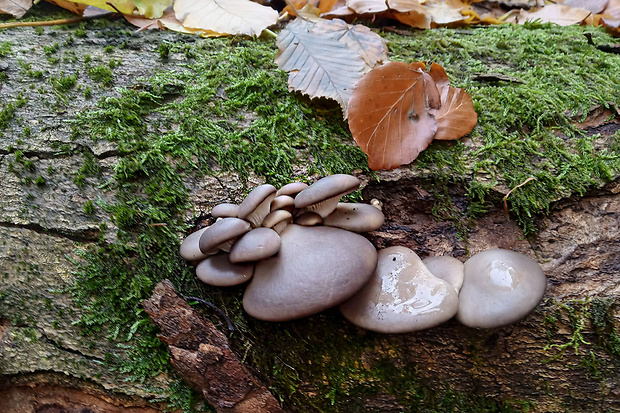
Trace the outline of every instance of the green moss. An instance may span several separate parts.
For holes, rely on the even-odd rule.
[[[95,67],[91,67],[87,68],[87,72],[90,77],[95,81],[100,83],[104,86],[109,85],[112,81],[112,72],[110,68],[104,65],[99,65]]]
[[[54,90],[60,93],[65,93],[74,88],[77,82],[77,74],[69,75],[65,76],[63,71],[58,77],[54,76],[50,77],[50,82]]]
[[[12,44],[10,41],[0,42],[0,58],[7,56],[11,53],[12,49],[11,48]]]
[[[457,31],[445,29],[417,32],[411,37],[388,35],[393,60],[438,62],[445,67],[454,85],[465,88],[472,96],[479,119],[478,127],[469,135],[473,143],[464,150],[456,148],[450,159],[440,159],[436,172],[448,168],[447,176],[461,175],[475,182],[482,175],[497,184],[513,188],[532,176],[535,180],[511,193],[508,203],[511,211],[527,233],[534,231],[534,219],[537,214],[547,213],[553,201],[574,194],[580,194],[617,176],[620,166],[617,134],[614,141],[601,147],[596,136],[587,136],[573,126],[574,118],[581,119],[596,105],[608,106],[612,102],[620,102],[620,80],[616,74],[620,69],[620,57],[599,51],[588,43],[582,33],[591,32],[597,43],[612,43],[613,39],[603,32],[590,28],[560,28],[555,26],[530,24],[525,26],[501,26],[490,29],[472,29]],[[519,79],[522,83],[476,81],[476,73],[498,73]],[[426,151],[444,150],[438,142]],[[425,156],[421,156],[419,164],[425,164]],[[466,165],[453,170],[452,165]]]

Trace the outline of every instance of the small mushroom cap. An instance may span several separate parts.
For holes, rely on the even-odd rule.
[[[250,230],[250,225],[248,222],[238,218],[228,217],[219,220],[205,230],[202,234],[199,241],[199,249],[205,254],[210,254],[216,252],[222,244],[235,239]]]
[[[270,321],[286,321],[314,314],[336,305],[350,297],[368,281],[376,266],[376,251],[373,245],[361,235],[335,228],[325,227],[307,227],[291,224],[281,233],[282,243],[280,251],[276,256],[257,263],[254,277],[244,293],[243,304],[248,314],[258,319]]]
[[[294,198],[288,195],[279,195],[274,198],[271,204],[271,211],[274,211],[284,209],[292,211],[294,206]]]
[[[283,231],[286,226],[293,222],[293,217],[291,213],[285,210],[276,210],[268,214],[263,221],[262,226],[267,228],[271,228],[279,234]]]
[[[310,211],[306,211],[300,215],[295,219],[295,223],[299,225],[307,226],[311,226],[320,225],[323,223],[323,218],[318,213]]]
[[[238,215],[239,205],[234,204],[230,203],[223,203],[217,205],[213,208],[211,212],[211,216],[215,218],[226,217],[237,217]]]
[[[337,174],[324,177],[297,194],[295,198],[295,208],[303,208],[340,194],[346,194],[351,192],[358,188],[360,184],[359,179],[353,176],[344,174]]]
[[[279,251],[281,242],[280,237],[274,230],[262,227],[251,230],[245,234],[234,243],[231,249],[229,258],[231,263],[240,263],[256,261],[268,258]]]
[[[270,205],[274,197],[275,197],[276,189],[273,185],[267,184],[263,184],[252,190],[246,197],[239,206],[238,215],[239,218],[249,221],[253,228],[259,227],[263,219],[270,211]]]
[[[423,262],[431,273],[437,277],[446,281],[452,285],[458,293],[463,285],[464,273],[464,266],[462,262],[455,258],[450,256],[433,256],[423,259]]]
[[[379,228],[383,224],[385,219],[384,215],[381,211],[372,205],[359,203],[338,203],[336,209],[329,215],[325,218],[323,224],[327,226],[335,227],[355,232],[364,232],[373,231]]]
[[[196,268],[196,272],[198,279],[206,284],[214,286],[232,286],[244,283],[250,280],[254,272],[254,264],[234,264],[230,262],[228,253],[220,252],[200,262]]]
[[[207,227],[192,233],[185,238],[182,242],[180,248],[180,253],[181,257],[188,261],[192,261],[201,260],[207,257],[208,255],[201,252],[199,246],[199,242],[200,238],[205,231],[209,227]]]
[[[377,267],[369,282],[354,296],[339,307],[341,312],[351,323],[366,329],[383,333],[403,333],[421,330],[436,326],[450,319],[456,314],[458,307],[458,295],[451,285],[430,273],[416,254],[408,248],[397,246],[379,250]]]
[[[284,185],[276,192],[276,197],[282,195],[288,195],[293,197],[300,192],[308,187],[309,186],[305,183],[299,182],[295,182]]]
[[[464,281],[459,297],[459,307],[457,318],[462,324],[472,327],[481,328],[495,328],[513,323],[521,319],[533,310],[541,300],[545,292],[547,281],[543,271],[537,262],[522,254],[513,251],[500,249],[491,249],[476,254],[466,261],[464,265]]]

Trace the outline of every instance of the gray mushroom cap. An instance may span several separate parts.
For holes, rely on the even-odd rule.
[[[221,250],[229,250],[232,245],[232,242],[238,237],[250,230],[250,225],[248,222],[238,218],[228,217],[219,220],[207,228],[202,234],[199,241],[199,249],[205,254],[211,254]]]
[[[281,243],[280,236],[272,229],[262,227],[253,229],[242,236],[234,243],[231,249],[229,258],[231,263],[240,263],[257,261],[271,257],[279,251]]]
[[[316,212],[324,218],[332,212],[336,207],[341,197],[355,190],[359,187],[360,183],[359,179],[353,176],[344,174],[337,174],[328,176],[319,180],[302,191],[295,197],[295,208]]]
[[[339,307],[341,312],[351,323],[366,329],[383,333],[403,333],[421,330],[436,326],[450,319],[456,314],[458,307],[458,295],[452,286],[445,281],[436,277],[427,270],[422,261],[412,250],[404,247],[391,247],[379,251],[377,267],[369,282],[357,293]]]
[[[338,203],[336,209],[329,215],[325,218],[323,224],[327,226],[335,227],[355,232],[367,232],[376,230],[384,223],[385,217],[382,211],[371,205],[359,203]]]
[[[300,192],[308,187],[309,186],[305,183],[299,182],[292,182],[294,183],[290,183],[283,186],[277,191],[276,196],[284,195],[288,195],[293,197]]]
[[[311,226],[320,225],[323,223],[323,218],[318,213],[311,211],[306,211],[300,215],[295,219],[295,223],[299,225],[307,226]]]
[[[181,257],[188,261],[192,261],[201,260],[207,257],[208,255],[202,252],[199,247],[199,242],[200,238],[205,231],[208,227],[194,232],[187,236],[182,242],[180,248],[180,253]]]
[[[238,215],[239,218],[249,221],[253,229],[260,226],[264,218],[270,211],[270,205],[274,197],[275,197],[276,189],[273,185],[267,184],[263,184],[253,189],[246,197],[239,206]]]
[[[450,256],[432,256],[423,259],[423,262],[431,273],[437,277],[446,281],[452,285],[458,293],[463,285],[464,273],[464,266],[462,262],[455,258]]]
[[[262,320],[273,321],[286,321],[314,314],[336,305],[348,298],[363,286],[375,269],[377,256],[374,246],[361,235],[335,228],[325,227],[307,227],[291,224],[281,233],[282,243],[280,251],[276,256],[257,263],[254,277],[244,293],[243,304],[249,315]]]
[[[543,271],[537,262],[522,254],[513,251],[500,249],[491,249],[476,254],[466,261],[464,265],[464,281],[459,297],[459,307],[457,318],[462,324],[472,327],[483,328],[495,328],[513,323],[524,317],[536,307],[543,297],[546,287],[547,281]]]
[[[262,226],[267,228],[271,228],[279,234],[281,234],[285,227],[293,222],[293,217],[291,213],[285,210],[276,210],[268,214],[263,221]]]
[[[290,212],[294,209],[294,198],[288,195],[277,195],[273,200],[271,204],[271,211],[281,210],[282,209],[286,210]]]
[[[234,204],[230,203],[223,203],[217,205],[213,208],[211,212],[211,216],[215,218],[232,217],[238,217],[239,205]]]
[[[228,253],[220,252],[200,262],[196,268],[196,273],[199,280],[209,285],[216,286],[232,286],[244,283],[250,280],[254,272],[254,263],[250,264],[234,264],[230,262]]]

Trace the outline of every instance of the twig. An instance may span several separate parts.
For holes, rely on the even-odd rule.
[[[217,307],[213,304],[205,300],[195,297],[187,297],[183,296],[183,297],[186,301],[189,300],[194,300],[200,303],[205,305],[214,311],[218,314],[223,318],[224,318],[227,324],[229,332],[230,331],[234,331],[235,329],[233,324],[225,313],[224,311]]]
[[[84,16],[72,18],[55,20],[38,21],[28,22],[18,22],[0,23],[0,29],[4,29],[18,27],[27,27],[48,26],[70,24],[91,20],[102,17],[107,17],[115,13],[111,12],[110,13],[93,16]]]
[[[524,181],[510,190],[504,197],[503,199],[504,207],[504,211],[506,214],[506,216],[509,216],[509,212],[507,203],[507,199],[515,189],[519,188],[523,186],[529,182],[536,179],[535,177],[529,177]]]

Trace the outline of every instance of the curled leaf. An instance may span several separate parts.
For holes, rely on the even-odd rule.
[[[354,138],[363,151],[368,155],[369,167],[374,170],[383,169],[390,169],[412,162],[431,142],[437,130],[437,123],[433,114],[440,106],[440,96],[432,78],[417,65],[410,65],[400,62],[390,62],[372,70],[362,78],[355,88],[349,104],[349,126]]]
[[[17,18],[21,18],[32,6],[33,3],[32,0],[0,0],[0,14],[10,14]]]
[[[346,0],[346,6],[354,11],[359,14],[376,13],[380,13],[386,11],[388,7],[385,0]]]
[[[441,98],[441,108],[434,114],[438,125],[438,129],[433,139],[442,140],[455,140],[471,132],[477,123],[478,118],[473,103],[471,96],[464,90],[460,88],[455,88],[449,85],[449,79],[443,67],[433,62],[430,68],[429,74],[435,82]]]

